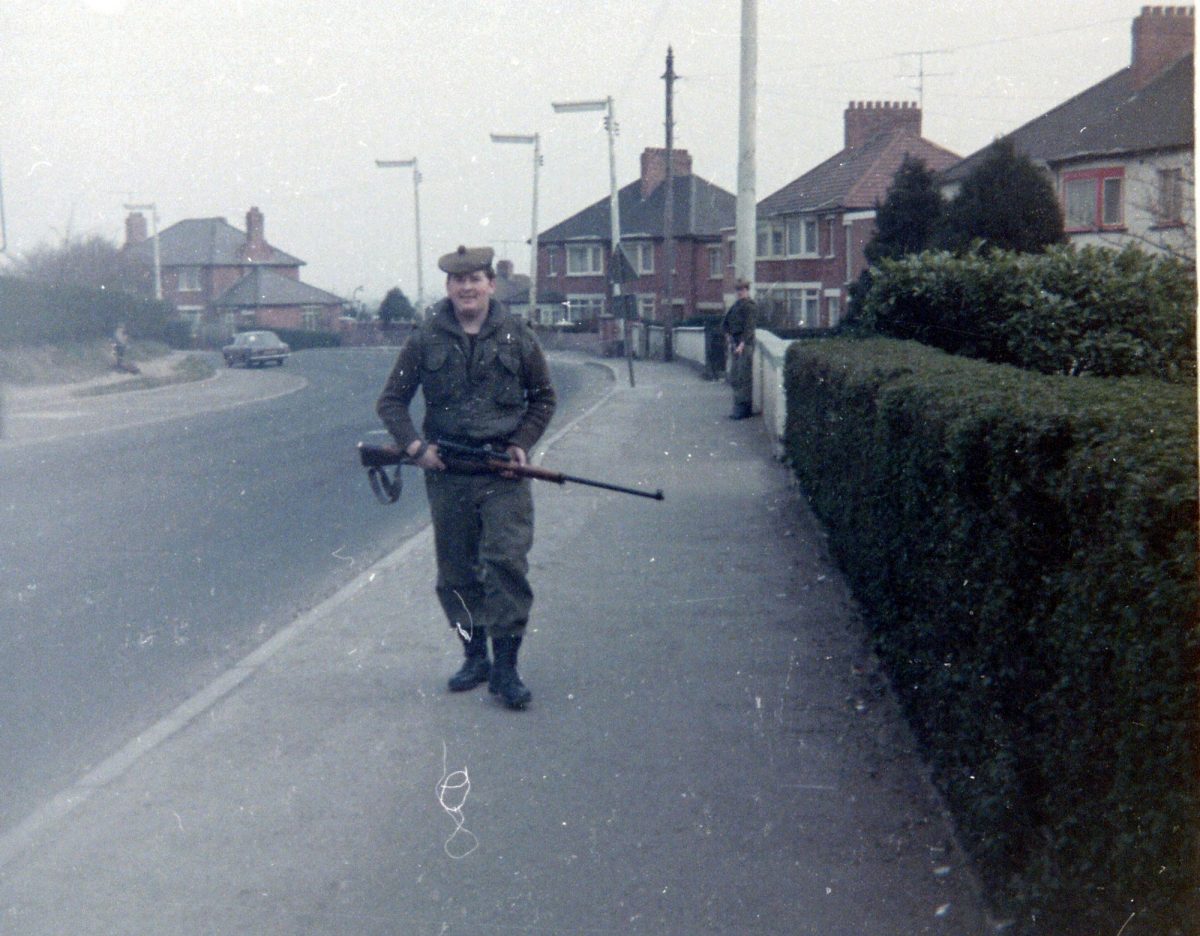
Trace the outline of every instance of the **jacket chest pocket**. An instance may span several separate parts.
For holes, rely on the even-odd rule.
[[[422,385],[423,392],[428,402],[447,402],[461,397],[466,389],[466,367],[461,350],[450,344],[439,342],[427,346],[423,363]]]
[[[518,347],[512,343],[502,342],[490,346],[491,359],[486,368],[495,382],[495,399],[499,405],[507,407],[520,406],[524,401],[524,392],[521,381],[521,361]]]

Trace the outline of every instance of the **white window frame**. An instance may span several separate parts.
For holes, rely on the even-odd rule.
[[[605,312],[605,294],[572,294],[567,296],[568,306],[567,310],[566,321],[573,323],[579,323],[592,320]]]
[[[652,293],[637,294],[637,314],[640,319],[644,321],[651,321],[655,320],[656,308],[656,295]]]
[[[202,292],[202,271],[200,267],[180,267],[177,271],[177,291],[182,292]]]
[[[654,243],[649,241],[636,241],[629,244],[633,254],[633,264],[635,271],[640,275],[654,274],[655,270]]]
[[[707,247],[709,279],[718,280],[723,279],[724,269],[724,258],[722,245],[711,245]]]
[[[600,244],[594,243],[585,244],[570,244],[566,246],[566,276],[571,277],[591,277],[603,275],[603,251]]]
[[[1157,194],[1155,208],[1155,226],[1181,226],[1183,222],[1183,170],[1179,166],[1157,169]]]
[[[555,246],[546,248],[546,277],[557,277],[559,274],[559,248]]]

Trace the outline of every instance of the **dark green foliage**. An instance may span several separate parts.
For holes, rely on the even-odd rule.
[[[337,347],[341,346],[341,337],[338,333],[308,330],[276,328],[272,329],[279,338],[288,344],[293,351],[314,348]]]
[[[1177,260],[1149,255],[1131,246],[1119,252],[1102,248],[1055,247],[1036,255],[1001,251],[957,257],[945,252],[932,252],[879,263],[860,309],[863,326],[888,336],[913,339],[955,353],[1055,374],[1114,376],[1144,375],[1174,381],[1196,380],[1195,337],[1196,283],[1191,269]]]
[[[398,287],[394,287],[386,293],[378,311],[378,317],[385,325],[401,321],[412,321],[416,315],[415,310],[410,301]]]
[[[57,284],[12,277],[0,277],[0,347],[70,343],[110,337],[119,323],[124,322],[131,339],[171,342],[168,323],[174,312],[168,303],[142,299],[116,289]]]
[[[1082,380],[1050,376],[954,357],[908,341],[840,339],[793,343],[788,352],[786,447],[793,466],[867,615],[878,647],[978,868],[998,903],[1019,918],[1016,932],[1073,936],[1116,931],[1135,913],[1125,935],[1195,933],[1200,759],[1200,628],[1197,621],[1197,418],[1195,389],[1142,379]]]
[[[884,259],[896,259],[908,254],[919,253],[932,246],[934,237],[940,225],[944,208],[943,200],[935,184],[935,175],[921,160],[906,156],[895,176],[883,204],[877,205],[875,233],[864,249],[866,260],[873,265]]]
[[[940,240],[943,246],[955,251],[964,251],[980,240],[989,249],[1035,252],[1064,241],[1063,220],[1060,206],[1049,178],[1027,157],[1018,153],[1010,140],[1000,139],[990,147],[982,162],[964,179],[960,192],[947,205]]]

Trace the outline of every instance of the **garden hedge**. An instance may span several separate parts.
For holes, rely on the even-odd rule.
[[[871,269],[868,288],[861,302],[861,321],[867,330],[895,338],[912,339],[955,353],[1049,373],[1104,376],[1147,376],[1184,383],[1196,381],[1195,269],[1171,258],[1152,256],[1131,246],[1119,252],[1108,248],[1062,246],[1035,255],[999,251],[961,256],[935,251],[884,261]]]
[[[863,608],[877,646],[982,878],[997,904],[1017,916],[1016,932],[1065,935],[1125,931],[1125,936],[1194,932],[1200,841],[1197,579],[1197,421],[1195,388],[1148,380],[1050,376],[950,355],[918,344],[881,338],[833,338],[792,344],[786,363],[788,457]]]
[[[142,340],[154,340],[173,343],[169,323],[175,313],[169,303],[146,300],[118,290],[102,290],[79,286],[54,284],[16,277],[0,277],[0,347],[70,344],[110,337],[119,323],[124,322],[130,337]]]

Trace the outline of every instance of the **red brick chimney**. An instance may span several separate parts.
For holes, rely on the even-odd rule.
[[[1174,6],[1144,6],[1132,25],[1132,79],[1135,90],[1140,90],[1167,67],[1194,51],[1194,8]]]
[[[125,223],[125,242],[124,247],[128,248],[148,240],[147,219],[140,211],[128,214]]]
[[[261,211],[256,207],[252,207],[246,214],[246,239],[244,253],[247,260],[256,261],[268,259],[271,254],[271,249],[265,240],[264,229],[264,217]]]
[[[666,180],[667,172],[667,152],[665,148],[646,148],[641,157],[641,198],[644,199],[653,193],[656,188]],[[673,175],[678,178],[692,175],[692,158],[686,149],[672,149]]]
[[[844,112],[844,147],[848,149],[860,147],[873,137],[881,133],[903,132],[919,138],[921,131],[921,111],[915,102],[851,102]]]

